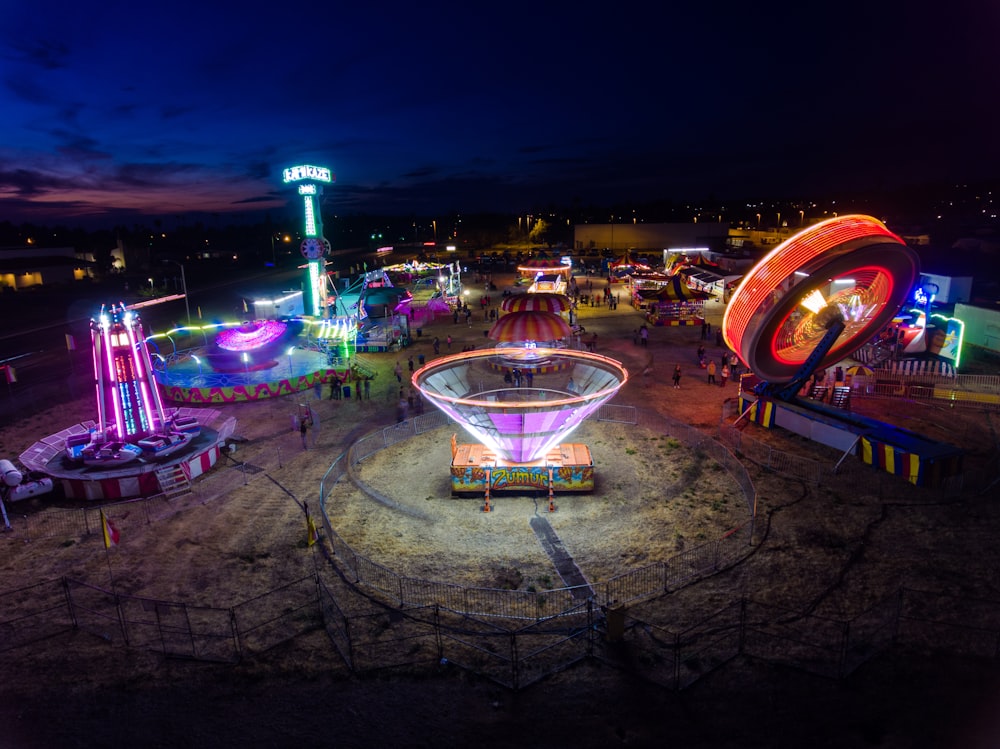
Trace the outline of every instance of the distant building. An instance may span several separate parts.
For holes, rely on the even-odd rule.
[[[73,247],[51,248],[25,247],[0,248],[0,289],[20,290],[34,286],[65,283],[69,283],[93,277],[96,264],[91,260],[80,258]]]
[[[596,249],[627,250],[681,250],[694,247],[705,247],[714,251],[720,251],[724,249],[729,231],[729,223],[666,223],[578,224],[574,226],[574,250]]]

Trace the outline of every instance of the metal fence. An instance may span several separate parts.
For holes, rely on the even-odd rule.
[[[901,588],[853,618],[830,618],[743,597],[675,631],[670,628],[671,614],[633,615],[626,606],[601,607],[591,598],[553,616],[530,621],[474,616],[437,605],[404,609],[370,604],[352,613],[349,598],[357,594],[322,572],[290,582],[228,608],[129,596],[66,577],[0,593],[1,610],[21,612],[0,622],[0,654],[73,631],[85,631],[114,645],[148,649],[168,657],[231,664],[318,629],[326,631],[331,647],[352,673],[364,674],[403,668],[431,672],[444,668],[463,668],[511,689],[521,689],[587,658],[626,668],[645,679],[671,689],[683,689],[742,655],[833,679],[843,679],[871,659],[892,648],[992,659],[1000,658],[1000,602]]]

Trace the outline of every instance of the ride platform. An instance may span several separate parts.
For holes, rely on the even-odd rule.
[[[453,436],[452,449],[451,481],[453,494],[496,492],[569,492],[588,492],[594,489],[594,467],[591,453],[587,445],[576,443],[565,443],[556,446],[546,454],[545,458],[531,462],[518,463],[504,459],[482,444],[457,444]]]

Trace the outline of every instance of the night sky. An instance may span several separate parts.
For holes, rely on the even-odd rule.
[[[71,225],[114,224],[159,216],[168,223],[191,215],[289,211],[294,192],[281,186],[280,169],[303,162],[332,167],[338,178],[324,198],[324,213],[419,215],[482,211],[519,213],[537,207],[719,198],[815,196],[936,181],[971,182],[1000,175],[1000,129],[993,45],[1000,36],[1000,4],[995,2],[922,4],[896,2],[823,5],[772,3],[567,3],[232,3],[228,2],[84,3],[0,0],[0,220]]]

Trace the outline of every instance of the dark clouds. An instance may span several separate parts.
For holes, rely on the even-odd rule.
[[[6,2],[0,32],[0,219],[74,223],[107,217],[286,209],[292,198],[280,183],[280,169],[296,162],[331,166],[338,178],[324,198],[324,210],[431,215],[450,211],[526,211],[539,204],[612,203],[719,196],[808,193],[939,179],[966,181],[995,177],[1000,163],[990,53],[1000,13],[992,4],[970,11],[952,3],[925,14],[904,3],[722,7],[691,4],[510,3],[486,6],[458,2],[279,5],[177,2],[149,7],[114,0],[92,6],[59,0],[45,5]]]

